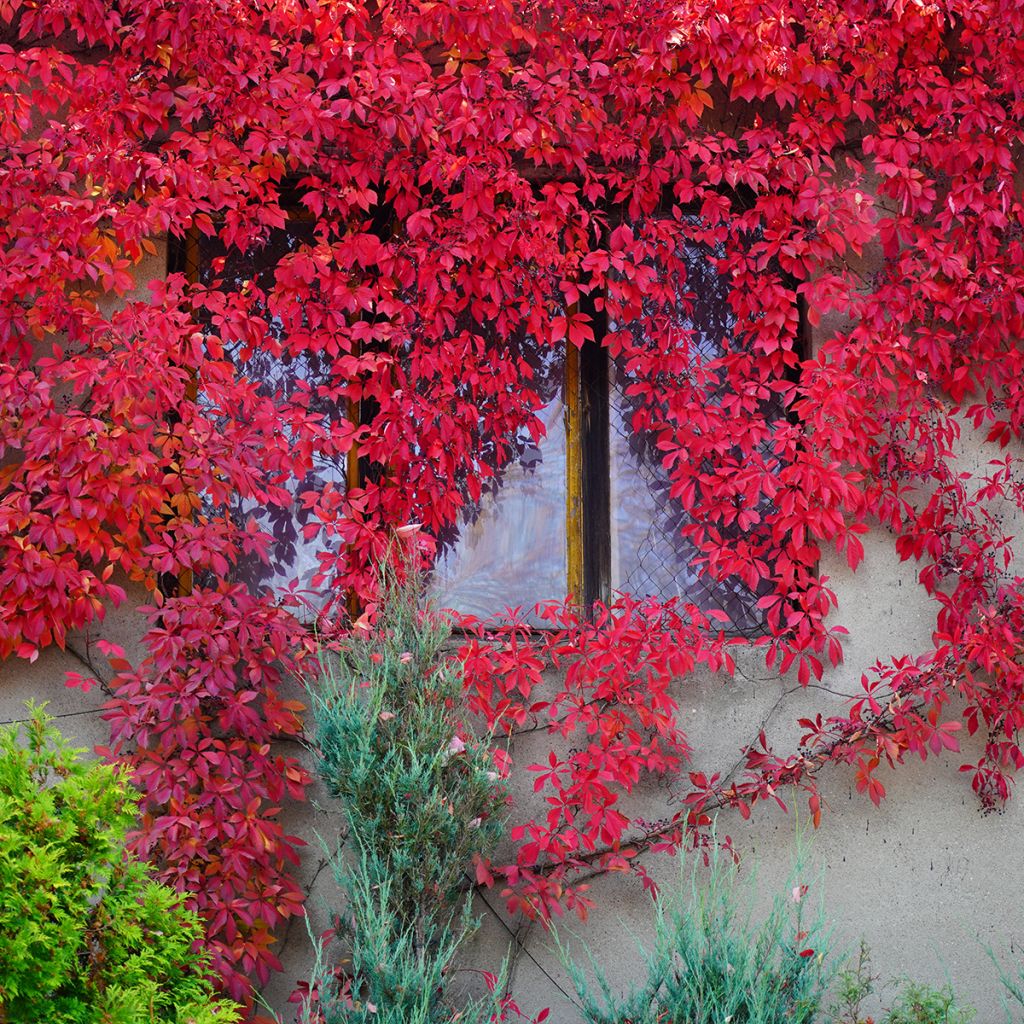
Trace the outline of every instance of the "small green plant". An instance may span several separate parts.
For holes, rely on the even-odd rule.
[[[835,988],[835,1000],[829,1010],[829,1020],[834,1024],[874,1024],[874,1019],[864,1013],[864,1003],[874,992],[879,976],[872,973],[870,951],[866,941],[862,940],[859,947],[857,959],[853,965],[845,967],[838,973]]]
[[[953,990],[948,986],[938,989],[908,979],[904,981],[894,1004],[878,1016],[879,1024],[969,1024],[976,1013],[972,1008],[957,1006]],[[831,1024],[875,1024],[875,1018],[864,1013],[863,1004],[875,992],[880,976],[872,972],[868,945],[862,939],[855,965],[843,969],[838,975],[834,1002],[830,1007],[828,1019]],[[884,983],[883,988],[894,982]]]
[[[475,856],[488,856],[502,832],[506,797],[487,746],[463,730],[459,717],[461,702],[460,667],[443,656],[442,647],[451,630],[436,615],[419,607],[415,582],[401,585],[389,569],[382,570],[378,617],[373,629],[360,631],[339,650],[322,652],[322,674],[310,691],[319,772],[342,809],[346,848],[332,863],[347,903],[336,918],[350,964],[342,976],[332,976],[319,949],[313,988],[321,993],[317,1004],[307,1002],[306,1019],[352,1024],[437,1024],[457,1019],[463,1024],[489,1019],[500,1011],[495,1001],[455,1011],[449,996],[450,969],[456,950],[475,924],[470,913],[471,885],[466,873]]]
[[[1014,1019],[1010,1006],[1015,1005],[1024,1010],[1024,968],[1016,966],[1015,973],[1011,974],[999,960],[990,947],[987,951],[997,970],[1004,992],[1004,1007],[1008,1024]]]
[[[204,934],[196,916],[182,906],[178,893],[149,879],[143,864],[125,856],[126,833],[136,819],[136,799],[127,781],[110,766],[80,763],[42,710],[31,706],[24,739],[18,726],[0,729],[0,1021],[10,1024],[230,1024],[240,1019],[236,1005],[216,997],[203,973],[206,959],[192,949]]]
[[[643,953],[647,978],[623,996],[616,995],[592,954],[588,954],[595,981],[559,947],[588,1024],[811,1024],[819,1010],[832,973],[827,964],[827,940],[820,911],[806,922],[806,886],[800,883],[803,857],[798,853],[788,895],[775,897],[765,919],[755,925],[749,907],[754,895],[752,888],[744,894],[739,893],[736,864],[714,847],[705,870],[700,863],[681,865],[679,894],[659,899],[656,905],[654,951]]]
[[[958,1006],[952,988],[948,986],[938,988],[906,980],[895,1003],[884,1018],[884,1024],[969,1024],[976,1012],[971,1008]]]

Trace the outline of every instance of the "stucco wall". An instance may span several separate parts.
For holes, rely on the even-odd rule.
[[[850,769],[827,769],[822,781],[827,804],[821,829],[811,836],[812,857],[823,870],[822,884],[835,947],[853,952],[862,936],[871,943],[876,969],[887,975],[906,975],[939,984],[951,978],[964,999],[979,1008],[979,1023],[1005,1019],[989,947],[1007,963],[1020,960],[1024,936],[1021,894],[1024,890],[1024,803],[1013,799],[1004,814],[983,816],[958,764],[971,758],[970,743],[964,754],[916,762],[882,776],[889,795],[877,809],[855,789]],[[799,733],[794,722],[808,710],[840,705],[840,698],[820,690],[802,691],[748,657],[733,680],[703,674],[679,686],[677,697],[695,751],[694,770],[728,772],[735,764],[739,746],[763,726],[782,748]],[[884,537],[868,541],[866,562],[855,576],[838,563],[821,567],[836,580],[841,602],[839,619],[850,628],[846,665],[826,676],[825,685],[837,692],[854,692],[861,670],[880,657],[928,647],[933,614],[908,564],[899,564]],[[93,641],[101,635],[136,653],[143,620],[133,611],[117,611],[89,637],[72,637],[67,654],[49,649],[33,664],[12,661],[0,667],[0,720],[22,718],[24,700],[48,700],[65,734],[86,748],[108,740],[96,710],[104,698],[98,688],[87,695],[63,687],[64,673],[85,670],[72,651],[89,654],[102,674],[106,666]],[[597,905],[586,925],[566,920],[560,933],[573,945],[576,936],[587,943],[616,983],[625,984],[641,970],[632,935],[641,940],[650,930],[650,903],[636,882],[616,875],[594,881],[591,892]],[[795,817],[763,809],[747,824],[734,815],[719,824],[747,857],[744,872],[757,863],[758,884],[766,900],[784,885],[792,853]],[[552,1021],[577,1021],[573,1005],[556,986],[570,987],[544,930],[506,922],[525,938],[525,950],[515,957],[513,994],[526,1011],[550,1007]],[[313,803],[288,811],[288,829],[311,839],[303,858],[303,881],[317,880],[310,906],[316,932],[327,926],[322,900],[334,901],[336,895],[312,829],[329,839],[336,831],[329,798],[316,791]],[[281,951],[287,970],[266,989],[266,999],[289,1021],[288,992],[308,972],[309,942],[301,921],[289,930]],[[483,928],[464,958],[466,966],[493,971],[509,949],[510,933],[481,901]],[[676,887],[679,875],[676,860],[658,855],[647,864],[666,892]],[[659,817],[672,797],[672,787],[659,785],[642,795],[644,804]],[[517,763],[527,765],[544,747],[544,737],[519,740],[514,750]],[[499,910],[504,902],[492,891],[487,902]],[[790,801],[807,820],[801,800]],[[535,958],[554,980],[549,980],[531,958]]]
[[[879,809],[855,789],[852,769],[828,768],[820,780],[827,805],[820,830],[809,835],[812,860],[823,871],[816,893],[823,894],[834,948],[854,955],[861,937],[871,945],[874,969],[887,977],[908,976],[938,985],[951,980],[963,1000],[977,1007],[979,1023],[1005,1020],[996,970],[986,950],[991,949],[1005,964],[1020,963],[1024,934],[1021,893],[1024,889],[1024,852],[1020,841],[1024,804],[1012,800],[1004,813],[983,816],[959,763],[978,759],[969,740],[963,754],[914,762],[881,776],[888,792]],[[731,682],[705,674],[679,688],[680,707],[696,753],[693,770],[727,773],[735,765],[739,746],[764,727],[783,750],[799,736],[795,721],[813,707],[824,713],[842,699],[821,690],[803,691],[748,659]],[[861,672],[878,658],[928,648],[933,614],[910,566],[899,563],[883,537],[868,542],[866,562],[856,575],[827,559],[821,568],[836,581],[842,605],[837,619],[850,628],[846,665],[826,676],[823,684],[838,693],[855,692]],[[561,929],[570,942],[585,941],[612,980],[621,986],[640,976],[641,960],[632,937],[642,938],[652,930],[649,902],[637,883],[616,875],[594,881],[591,893],[597,905],[586,924],[568,920]],[[736,814],[720,820],[719,831],[731,835],[745,858],[743,873],[756,869],[757,885],[765,903],[785,886],[793,852],[796,816],[761,807],[747,823]],[[527,955],[518,956],[514,992],[526,1010],[550,1006],[553,1021],[577,1021],[574,1005]],[[570,988],[553,947],[538,927],[528,933],[525,947],[562,988]],[[482,964],[493,964],[509,939],[506,930],[488,921],[473,956]],[[678,887],[679,864],[662,855],[648,859],[648,867],[667,893]],[[781,794],[807,826],[805,799]],[[527,744],[517,745],[517,761],[530,764]],[[652,811],[672,790],[650,793]]]
[[[999,988],[987,947],[1007,962],[1019,959],[1024,937],[1024,856],[1020,839],[1024,805],[1015,799],[1003,814],[983,817],[958,764],[973,757],[969,741],[965,754],[932,759],[882,776],[889,795],[878,810],[854,790],[852,771],[832,767],[822,779],[828,808],[811,848],[823,871],[823,887],[836,947],[853,951],[862,936],[870,942],[878,971],[939,983],[950,977],[965,1000],[978,1007],[981,1024],[1004,1019]],[[821,570],[832,578],[841,602],[836,619],[850,629],[845,665],[827,674],[822,688],[805,690],[767,670],[759,658],[746,658],[734,680],[701,675],[680,684],[676,695],[696,754],[693,770],[729,772],[741,747],[763,727],[782,750],[794,744],[799,731],[794,722],[808,711],[841,706],[841,694],[855,692],[861,673],[880,657],[929,649],[935,609],[916,581],[916,566],[899,562],[883,530],[866,538],[866,559],[855,576],[834,556],[825,556]],[[108,733],[97,712],[105,696],[98,688],[87,695],[63,686],[66,671],[85,672],[82,661],[91,658],[101,675],[107,675],[105,661],[94,645],[99,636],[115,641],[134,659],[145,624],[130,602],[87,634],[71,637],[67,652],[47,650],[34,665],[12,660],[0,666],[0,720],[22,719],[26,699],[47,700],[65,733],[85,748],[108,741]],[[527,1012],[550,1006],[552,1022],[576,1021],[574,1006],[557,987],[566,987],[564,973],[541,927],[507,926],[481,902],[483,929],[466,954],[465,965],[493,971],[509,948],[509,931],[518,931],[524,943],[513,968],[513,994]],[[650,903],[637,883],[617,875],[595,881],[591,890],[598,906],[585,926],[567,921],[562,935],[571,942],[570,929],[587,942],[615,982],[625,984],[639,969],[640,959],[629,936],[644,937],[651,925]],[[756,860],[765,897],[783,885],[791,855],[795,820],[777,811],[761,811],[747,824],[732,816],[720,824],[747,856],[745,872]],[[313,804],[287,809],[288,831],[309,837],[301,873],[314,890],[310,905],[315,933],[326,925],[322,899],[335,900],[313,829],[329,840],[336,828],[328,797],[315,791]],[[301,922],[293,926],[280,947],[287,970],[265,990],[266,1000],[289,1021],[288,992],[308,971],[310,946]],[[663,815],[673,799],[673,786],[664,784],[642,795],[655,818]],[[679,877],[675,860],[654,856],[648,866],[667,890]],[[543,735],[520,740],[513,751],[518,765],[529,764],[546,743]],[[964,466],[982,466],[988,455],[969,439],[964,442]],[[162,254],[141,269],[140,279],[162,272]],[[486,898],[499,909],[503,901],[493,891]]]

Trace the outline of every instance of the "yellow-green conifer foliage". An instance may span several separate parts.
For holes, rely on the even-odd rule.
[[[193,949],[204,935],[195,914],[183,907],[179,893],[148,878],[146,866],[125,856],[125,839],[137,816],[135,795],[125,777],[110,766],[80,762],[41,709],[32,708],[24,730],[14,725],[0,731],[0,1022],[7,1024],[232,1024],[240,1019],[235,1004],[215,997],[204,974],[205,956]]]

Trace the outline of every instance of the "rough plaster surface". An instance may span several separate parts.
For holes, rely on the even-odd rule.
[[[1004,1020],[995,970],[985,950],[989,947],[1008,964],[1019,959],[1024,933],[1020,892],[1024,891],[1024,860],[1020,840],[1024,806],[1016,799],[1002,815],[981,816],[965,777],[956,771],[961,757],[950,755],[882,776],[889,794],[878,810],[854,789],[851,771],[833,767],[823,779],[828,804],[821,829],[812,838],[812,853],[823,871],[822,885],[837,947],[852,951],[862,936],[871,943],[876,968],[889,976],[907,975],[939,984],[951,977],[963,998],[979,1008],[979,1024]],[[841,698],[821,691],[803,691],[748,658],[734,679],[698,676],[678,686],[679,709],[694,746],[694,770],[729,771],[740,747],[763,726],[782,750],[797,737],[796,719],[809,709]],[[897,561],[885,536],[869,541],[866,562],[855,577],[837,563],[822,565],[835,579],[841,603],[838,619],[851,629],[846,664],[825,678],[830,690],[853,691],[862,670],[879,657],[928,647],[933,615],[910,567]],[[87,748],[108,739],[95,711],[104,697],[98,689],[87,695],[63,687],[64,672],[85,670],[75,655],[50,650],[33,665],[12,661],[0,667],[0,719],[22,718],[25,699],[48,700],[65,733]],[[587,943],[617,986],[639,976],[640,958],[634,943],[650,933],[650,903],[635,882],[614,876],[596,881],[591,891],[598,905],[587,924],[565,921],[561,933],[572,947],[575,935]],[[759,887],[766,899],[785,884],[793,843],[795,816],[764,809],[747,824],[732,816],[720,824],[747,856],[744,872],[757,861]],[[513,992],[525,1011],[551,1007],[551,1020],[571,1024],[578,1016],[556,984],[567,987],[560,963],[541,927],[522,930],[526,952],[515,957]],[[286,809],[287,829],[309,837],[302,872],[304,883],[315,883],[311,905],[314,934],[327,927],[326,905],[337,900],[314,830],[328,843],[336,839],[337,823],[329,798],[317,789],[312,805]],[[287,971],[266,990],[266,1000],[289,1020],[293,1011],[285,1001],[294,981],[306,976],[311,946],[301,921],[295,923],[281,945]],[[510,936],[498,915],[479,902],[484,926],[463,960],[467,968],[494,970],[508,949]],[[105,636],[136,654],[144,622],[135,612],[113,612],[90,639]],[[652,818],[671,810],[674,785],[650,785],[639,799]],[[648,864],[667,892],[678,884],[678,866],[672,858],[656,857]],[[521,766],[544,748],[543,736],[518,743],[513,754]],[[68,648],[91,655],[102,674],[105,664],[93,645],[78,635]],[[486,900],[500,910],[503,901],[492,891]],[[464,976],[470,988],[480,980],[468,970]]]

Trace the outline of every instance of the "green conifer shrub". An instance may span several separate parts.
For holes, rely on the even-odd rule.
[[[788,891],[774,899],[764,919],[755,923],[750,906],[755,896],[752,886],[745,894],[739,887],[736,865],[715,847],[706,869],[699,862],[681,870],[678,893],[662,893],[656,904],[653,950],[643,952],[645,978],[622,995],[615,993],[595,957],[589,953],[590,975],[559,946],[562,958],[575,989],[586,1024],[809,1024],[816,1020],[832,974],[827,962],[827,943],[821,911],[807,915],[807,886],[802,884],[802,854],[799,848]]]
[[[192,949],[204,934],[195,914],[183,908],[179,894],[149,878],[144,865],[125,856],[125,835],[135,822],[137,805],[131,785],[111,766],[81,763],[41,709],[32,708],[24,732],[16,725],[0,730],[0,1021],[9,1024],[230,1024],[240,1019],[236,1005],[215,995],[203,973],[205,958]]]
[[[476,927],[470,911],[471,884],[466,872],[475,855],[489,855],[502,832],[506,797],[487,746],[461,727],[461,668],[443,655],[442,647],[451,630],[435,613],[420,610],[415,585],[400,585],[389,570],[383,571],[377,624],[321,655],[322,675],[309,689],[319,773],[341,806],[345,849],[333,861],[334,872],[347,900],[337,917],[348,961],[343,982],[314,979],[322,995],[316,1013],[307,1007],[307,1017],[335,1024],[437,1024],[457,1020],[462,1024],[489,1020],[500,1011],[495,1000],[455,1010],[449,991],[452,960],[461,942]]]

